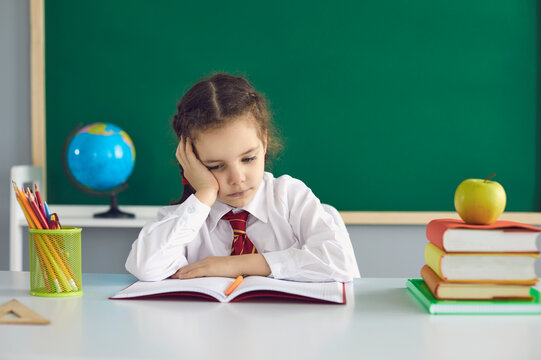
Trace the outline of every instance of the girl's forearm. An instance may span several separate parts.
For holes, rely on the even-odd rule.
[[[271,274],[271,270],[266,260],[262,254],[245,254],[247,255],[242,255],[234,256],[239,260],[239,264],[242,274],[247,275],[252,275],[267,276]]]

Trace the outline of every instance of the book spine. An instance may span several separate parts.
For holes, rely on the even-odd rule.
[[[415,280],[408,280],[407,283],[407,288],[414,298],[430,313],[432,313],[431,305],[431,301],[417,288],[413,282]]]
[[[426,230],[427,239],[441,250],[445,251],[443,243],[443,238],[444,234],[448,227],[442,221],[433,220],[428,223]]]
[[[426,263],[441,279],[446,280],[446,277],[442,274],[441,269],[441,262],[445,253],[435,245],[429,242],[425,247],[425,252],[424,254]]]
[[[441,281],[435,273],[428,265],[424,265],[421,270],[421,276],[430,290],[434,296],[434,297],[439,298],[438,293],[439,284]]]

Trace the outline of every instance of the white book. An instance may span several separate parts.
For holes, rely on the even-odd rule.
[[[427,239],[432,243],[445,252],[483,252],[518,253],[539,253],[537,242],[541,233],[541,228],[521,223],[509,221],[497,221],[489,225],[478,225],[466,224],[462,220],[454,219],[436,219],[429,222],[426,231]]]
[[[268,277],[254,276],[247,276],[241,283],[228,297],[224,293],[236,279],[224,277],[207,277],[191,279],[168,279],[153,282],[137,281],[109,298],[113,300],[128,299],[142,299],[160,296],[180,296],[197,297],[222,302],[240,301],[247,299],[289,299],[305,301],[346,304],[345,285],[339,282],[303,282],[280,280]]]
[[[539,256],[537,253],[457,253],[445,252],[429,241],[425,247],[425,260],[427,265],[441,278],[445,281],[468,281],[491,282],[520,282],[526,284],[535,284],[537,281],[537,276],[535,272],[535,262]]]
[[[494,251],[505,252],[538,252],[537,240],[541,233],[535,232],[515,231],[493,230],[454,229],[449,229],[443,235],[443,245],[447,252],[453,252],[468,251],[473,252]]]

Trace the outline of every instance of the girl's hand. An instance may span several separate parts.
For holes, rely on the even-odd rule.
[[[188,138],[181,138],[176,153],[176,157],[184,171],[184,176],[189,182],[196,192],[195,195],[199,200],[209,206],[212,206],[216,200],[219,188],[219,184],[213,174],[203,164],[196,156],[193,150],[193,146],[191,140]]]
[[[180,268],[171,278],[186,279],[212,276],[229,277],[234,278],[240,275],[251,275],[268,276],[271,272],[269,267],[263,255],[259,254],[246,254],[248,255],[226,256],[212,256]]]

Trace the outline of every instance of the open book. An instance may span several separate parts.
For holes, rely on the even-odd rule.
[[[166,279],[161,281],[151,282],[138,281],[108,298],[113,300],[126,299],[142,299],[163,296],[180,296],[197,297],[222,302],[229,302],[250,299],[289,299],[316,302],[346,304],[345,286],[341,282],[320,282],[316,283],[279,280],[271,278],[258,276],[250,276],[245,278],[239,286],[228,296],[223,293],[233,283],[235,279],[223,277],[208,277],[192,279]]]

